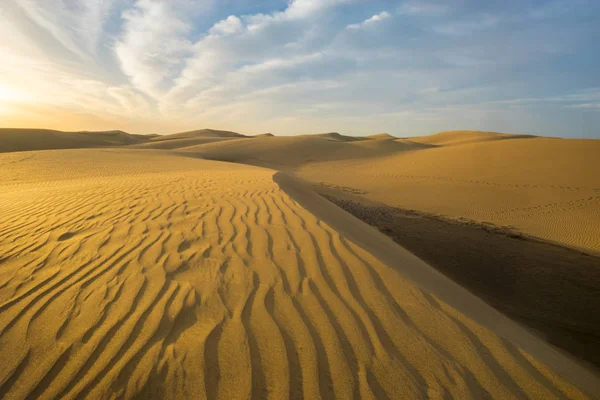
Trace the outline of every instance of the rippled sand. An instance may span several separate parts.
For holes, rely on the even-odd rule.
[[[538,340],[373,230],[340,211],[335,212],[274,170],[183,157],[162,151],[92,149],[0,154],[0,396],[7,399],[38,398],[224,398],[341,398],[585,398],[599,394],[597,376]]]

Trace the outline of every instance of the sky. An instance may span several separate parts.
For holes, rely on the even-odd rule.
[[[267,132],[282,135],[337,131],[351,136],[386,132],[399,136],[421,135],[445,130],[468,129],[567,137],[600,138],[600,0],[448,0],[442,1],[330,0],[0,0],[0,126],[80,130],[120,129],[133,133],[167,133],[204,128],[224,129],[253,134]]]

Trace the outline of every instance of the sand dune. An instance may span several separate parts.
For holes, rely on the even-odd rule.
[[[374,230],[323,200],[294,180],[268,169],[202,160],[151,150],[93,149],[0,154],[0,357],[0,394],[7,399],[36,398],[359,398],[585,398],[600,393],[599,378],[530,334]]]
[[[375,134],[366,136],[366,138],[378,140],[397,140],[398,138],[387,133],[382,133],[378,134]]]
[[[412,137],[404,140],[437,146],[448,146],[491,141],[514,139],[519,139],[534,138],[537,136],[529,135],[525,135],[509,134],[493,132],[471,131],[448,131],[426,136],[416,137]]]
[[[428,146],[418,143],[401,143],[393,141],[371,140],[348,141],[344,140],[335,140],[319,135],[301,135],[303,136],[241,139],[225,142],[213,143],[187,147],[183,149],[181,154],[215,160],[243,163],[270,167],[282,170],[289,170],[301,167],[315,162],[353,160],[363,158],[368,159],[426,147]]]
[[[592,140],[567,140],[536,138],[493,141],[427,149],[397,154],[388,157],[347,162],[306,165],[299,171],[299,175],[315,182],[324,182],[331,185],[348,186],[365,192],[365,197],[389,205],[426,212],[452,218],[463,218],[512,228],[522,233],[587,251],[600,252],[600,183],[593,171],[600,170],[600,142]]]
[[[62,149],[77,148],[120,146],[141,143],[151,139],[153,136],[134,135],[119,131],[91,132],[68,132],[38,129],[0,129],[0,153],[5,152],[27,151],[32,150]]]
[[[194,137],[191,138],[155,140],[134,145],[128,146],[130,148],[152,149],[167,150],[172,150],[204,144],[215,143],[222,141],[238,139],[231,137]]]
[[[539,332],[553,344],[600,368],[598,301],[600,258],[578,253],[600,253],[600,187],[594,171],[600,170],[600,142],[592,140],[567,140],[483,132],[461,131],[440,133],[429,137],[402,139],[379,135],[358,142],[326,141],[319,137],[275,138],[270,142],[232,143],[190,147],[184,153],[208,158],[265,166],[295,174],[313,183],[316,190],[383,231],[498,309]],[[556,248],[544,242],[556,243],[567,248]]]
[[[86,131],[74,132],[69,132],[41,129],[24,129],[0,128],[0,153],[39,150],[71,149],[105,147],[128,146],[134,148],[161,149],[168,150],[223,140],[248,137],[234,132],[205,129],[179,133],[171,135],[158,135],[154,134],[148,135],[131,134],[121,131],[106,131],[90,132]]]
[[[178,139],[201,138],[243,138],[247,136],[234,132],[221,130],[207,129],[202,129],[198,130],[190,131],[166,135],[161,135],[152,139],[158,141]]]
[[[288,170],[309,181],[331,187],[349,188],[362,194],[365,199],[392,206],[421,211],[456,219],[461,218],[511,228],[525,234],[587,251],[600,252],[600,184],[594,171],[600,170],[600,141],[592,140],[560,139],[480,132],[444,132],[430,137],[391,140],[364,140],[353,142],[328,140],[315,136],[283,138],[277,137],[270,141],[235,141],[188,147],[184,151],[209,159],[239,162]]]
[[[320,138],[333,141],[346,142],[353,142],[366,140],[367,139],[363,137],[359,137],[342,135],[336,132],[333,132],[329,133],[318,134],[302,135],[299,136],[303,136]]]

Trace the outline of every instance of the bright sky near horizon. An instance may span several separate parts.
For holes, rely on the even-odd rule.
[[[38,127],[68,130],[120,129],[135,133],[165,133],[208,127],[255,133],[295,134],[336,131],[347,134],[391,133],[400,136],[427,134],[442,130],[473,129],[572,137],[600,137],[600,0],[511,0],[499,1],[459,0],[432,1],[340,0],[1,0],[0,5],[0,127]]]

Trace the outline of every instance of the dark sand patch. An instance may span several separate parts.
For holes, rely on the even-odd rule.
[[[344,198],[335,197],[328,191],[326,198],[363,221],[377,228],[401,245],[503,313],[543,335],[549,342],[600,368],[600,257],[524,236],[510,229],[466,221],[455,221],[429,215],[386,206],[378,206]]]

